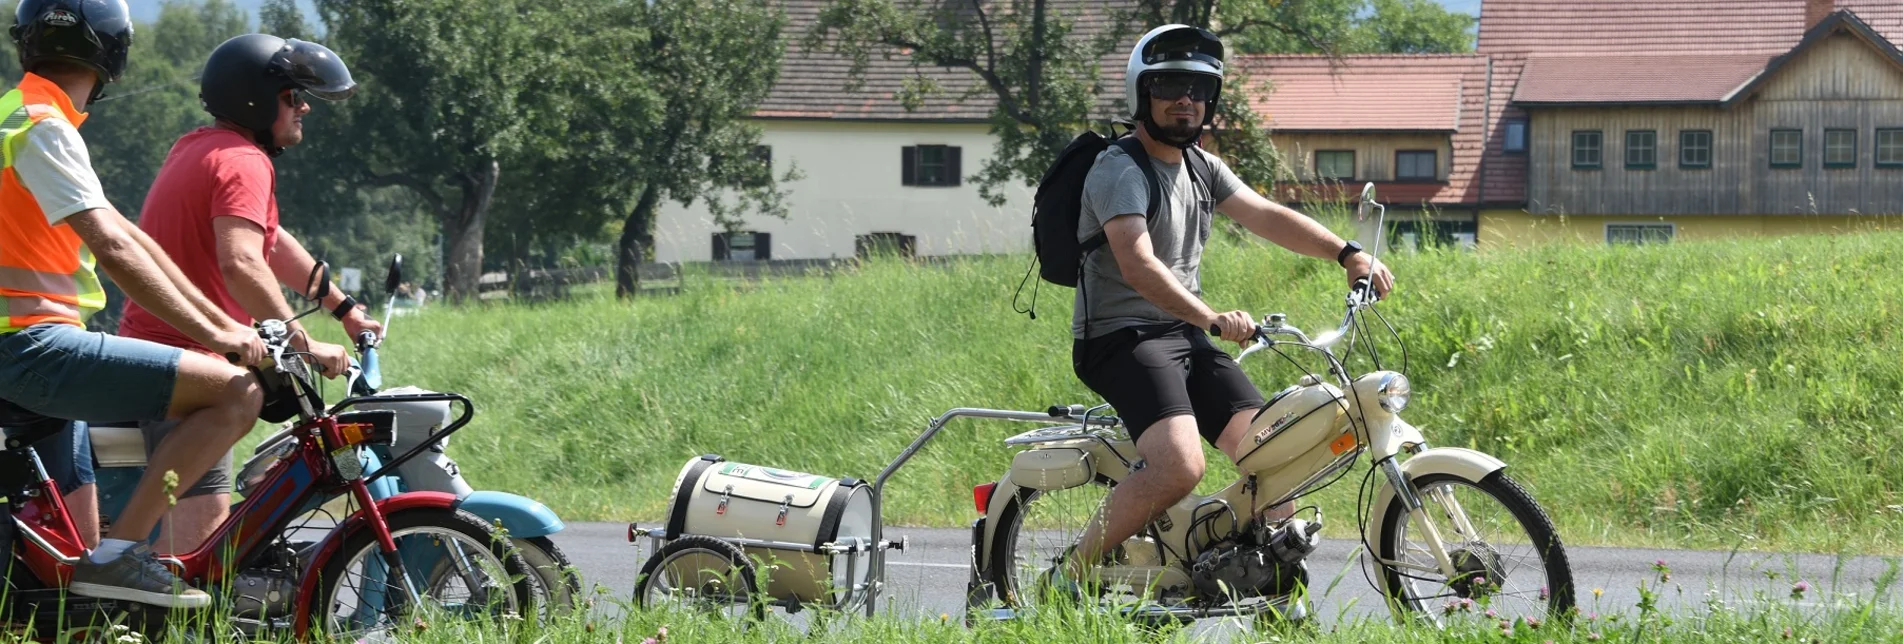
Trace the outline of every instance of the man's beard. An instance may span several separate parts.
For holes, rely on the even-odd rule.
[[[1180,148],[1186,148],[1194,144],[1200,137],[1202,130],[1201,124],[1190,119],[1163,115],[1161,120],[1153,112],[1148,119],[1147,127],[1152,137],[1160,142]]]

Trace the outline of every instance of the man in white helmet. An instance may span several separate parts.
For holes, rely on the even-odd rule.
[[[1215,113],[1223,82],[1223,45],[1211,31],[1184,25],[1166,25],[1146,33],[1129,56],[1126,81],[1127,111],[1161,196],[1151,215],[1150,180],[1124,145],[1112,145],[1098,157],[1085,180],[1078,234],[1081,241],[1105,234],[1105,246],[1085,254],[1073,321],[1073,367],[1078,377],[1115,409],[1134,439],[1145,466],[1113,489],[1103,517],[1088,526],[1066,565],[1053,570],[1059,583],[1084,578],[1109,547],[1122,543],[1196,487],[1206,468],[1199,437],[1216,445],[1234,461],[1245,453],[1239,443],[1265,400],[1229,355],[1213,344],[1203,330],[1218,327],[1224,340],[1248,341],[1256,322],[1246,311],[1217,312],[1202,301],[1198,268],[1215,212],[1221,212],[1255,234],[1295,252],[1341,264],[1350,283],[1367,276],[1379,294],[1392,288],[1393,276],[1382,263],[1303,214],[1265,199],[1245,185],[1220,158],[1195,146]],[[1185,155],[1199,155],[1202,160],[1187,164]]]

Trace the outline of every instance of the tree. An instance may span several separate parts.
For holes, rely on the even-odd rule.
[[[747,119],[777,80],[780,51],[760,44],[778,42],[784,21],[779,12],[755,0],[663,0],[628,2],[616,0],[600,6],[602,17],[587,24],[612,26],[570,39],[577,51],[563,60],[586,63],[562,73],[571,102],[565,105],[563,145],[536,150],[530,163],[535,185],[513,184],[507,197],[512,229],[521,243],[595,233],[618,222],[620,230],[615,246],[617,294],[624,297],[638,293],[637,268],[652,246],[655,215],[665,200],[687,205],[703,199],[721,227],[733,227],[744,215],[784,216],[784,197],[766,159],[755,155],[761,129]],[[603,54],[601,43],[620,43],[611,54]],[[544,218],[551,212],[564,213],[553,222]]]
[[[403,2],[359,2],[348,0],[318,0],[319,13],[330,30],[333,48],[350,63],[355,79],[366,88],[348,102],[339,119],[348,123],[350,156],[356,160],[358,186],[399,186],[413,192],[438,221],[442,230],[445,292],[453,302],[474,295],[482,263],[485,220],[506,159],[518,150],[556,143],[541,137],[549,103],[538,99],[561,82],[548,74],[555,66],[554,53],[569,16],[568,7],[525,0],[407,0]]]
[[[1353,43],[1357,52],[1376,53],[1450,53],[1471,52],[1474,48],[1473,28],[1478,20],[1471,15],[1449,11],[1443,6],[1431,0],[1371,0],[1371,12],[1357,24]]]

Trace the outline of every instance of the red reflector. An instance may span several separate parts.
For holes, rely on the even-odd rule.
[[[997,483],[986,483],[979,485],[973,487],[973,498],[975,507],[978,513],[982,515],[988,514],[988,505]]]

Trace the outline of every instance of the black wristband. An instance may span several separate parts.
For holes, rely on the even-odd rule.
[[[1345,261],[1355,254],[1363,251],[1363,247],[1356,241],[1350,240],[1345,243],[1343,249],[1338,253],[1337,264],[1345,266]]]
[[[339,305],[330,312],[334,318],[341,321],[354,309],[357,303],[351,296],[346,295]]]

